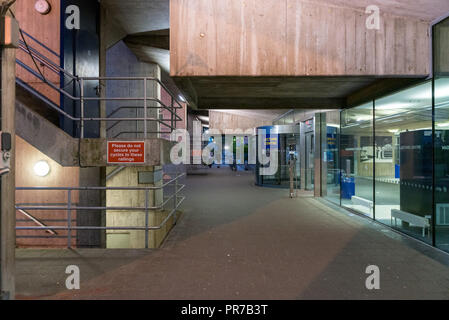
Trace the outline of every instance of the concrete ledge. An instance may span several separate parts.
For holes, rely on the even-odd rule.
[[[58,163],[63,166],[78,166],[78,140],[72,137],[37,113],[31,110],[27,106],[16,100],[16,134],[34,147],[36,148]]]
[[[97,139],[81,139],[80,144],[81,166],[92,167],[103,167],[107,166],[107,141],[129,141],[134,139],[111,139],[99,138]],[[145,139],[145,164],[123,164],[127,166],[159,166],[170,163],[170,151],[174,143],[164,139],[156,138]]]

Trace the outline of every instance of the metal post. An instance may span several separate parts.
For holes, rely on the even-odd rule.
[[[15,196],[15,105],[16,92],[15,87],[16,63],[16,49],[11,47],[6,47],[0,46],[0,87],[1,91],[0,102],[0,127],[2,131],[11,134],[12,141],[12,147],[10,153],[10,172],[1,177],[0,184],[0,300],[14,299],[15,295],[15,252],[16,236],[15,231],[16,223]],[[13,2],[10,1],[2,1],[0,7],[4,8]],[[10,9],[14,11],[14,4]],[[16,39],[10,38],[15,42]]]
[[[67,233],[67,246],[70,250],[71,246],[71,208],[71,191],[69,188],[68,193],[68,201],[67,210],[68,208],[67,217],[68,222],[67,224],[68,228]]]
[[[174,218],[174,223],[172,224],[176,224],[177,217],[176,210],[177,206],[178,188],[178,176],[177,172],[175,173],[177,177],[175,181],[174,196],[174,209],[175,211],[173,216]]]
[[[149,213],[148,209],[149,205],[149,190],[146,190],[145,193],[145,228],[146,226],[145,233],[145,248],[148,249],[149,233]]]
[[[80,138],[83,139],[84,137],[84,81],[81,77],[80,82],[80,119],[81,117],[80,128],[81,132],[80,133]]]
[[[174,130],[174,113],[176,113],[176,109],[174,107],[174,98],[175,97],[171,96],[171,113],[170,111],[171,117],[171,134]]]
[[[144,137],[146,140],[147,136],[147,78],[144,78]]]

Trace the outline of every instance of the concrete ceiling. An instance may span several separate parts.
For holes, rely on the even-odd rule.
[[[364,99],[368,99],[372,95],[382,93],[385,89],[384,80],[375,78],[353,77],[337,78],[326,77],[312,78],[287,78],[265,77],[256,78],[194,77],[193,78],[175,79],[176,85],[181,88],[192,105],[202,109],[263,109],[276,108],[280,109],[297,108],[324,109],[340,108],[357,103]],[[169,0],[101,0],[102,5],[106,8],[111,16],[120,26],[128,36],[125,39],[127,44],[140,60],[158,63],[165,73],[169,73],[169,51],[167,45],[169,39],[166,33],[170,26],[169,15]],[[332,5],[359,9],[364,11],[368,5],[377,5],[381,11],[401,16],[408,16],[429,21],[433,21],[449,13],[449,0],[303,0],[309,2],[326,2]],[[398,80],[403,86],[414,80],[389,79],[394,82]],[[356,98],[347,99],[353,94]]]
[[[252,110],[244,109],[240,110],[236,109],[227,109],[225,110],[217,109],[213,111],[228,113],[236,115],[245,117],[263,119],[263,120],[272,121],[276,119],[289,111],[288,109],[256,109]]]
[[[170,71],[169,35],[169,29],[165,29],[163,30],[158,30],[142,33],[127,36],[124,40],[127,46],[132,50],[139,60],[146,62],[158,63],[164,72],[169,73]]]
[[[381,12],[389,13],[394,15],[412,17],[422,19],[430,22],[449,14],[449,0],[305,0],[311,2],[327,3],[335,6],[353,8],[359,9],[364,11],[368,6],[373,5],[378,6]]]
[[[371,77],[237,77],[192,77],[190,78],[174,78],[176,84],[182,90],[192,106],[202,109],[312,109],[340,109],[352,105],[356,105],[374,97],[387,93],[415,82],[420,79],[387,79]],[[347,97],[352,97],[349,102]],[[360,92],[359,96],[354,94]]]
[[[169,29],[169,0],[101,0],[102,5],[107,8],[110,14],[119,22],[121,26],[129,35],[133,34],[165,29]],[[321,3],[325,2],[336,6],[360,9],[364,11],[367,6],[374,5],[378,6],[382,12],[386,12],[401,16],[408,16],[430,21],[437,19],[445,15],[449,14],[449,0],[303,0],[309,2],[317,2]]]
[[[118,22],[128,35],[147,32],[156,30],[169,29],[169,0],[101,0],[101,4],[107,9],[109,14]]]

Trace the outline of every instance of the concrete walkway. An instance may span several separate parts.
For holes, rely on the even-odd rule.
[[[449,299],[449,256],[423,244],[414,241],[369,221],[306,195],[302,195],[296,199],[289,199],[287,190],[260,188],[253,185],[254,175],[243,172],[235,173],[226,168],[212,170],[208,176],[189,176],[184,215],[160,250],[148,251],[80,250],[76,251],[60,250],[18,250],[17,287],[19,298],[82,299]],[[75,264],[81,268],[81,291],[64,290],[65,266]],[[366,268],[369,264],[380,267],[380,290],[368,291],[365,286]]]

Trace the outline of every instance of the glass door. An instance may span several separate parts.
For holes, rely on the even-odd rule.
[[[305,146],[306,158],[305,156],[306,161],[305,166],[306,164],[306,180],[305,189],[308,190],[314,190],[314,134],[312,133],[307,133],[305,137],[305,142],[306,142]]]

